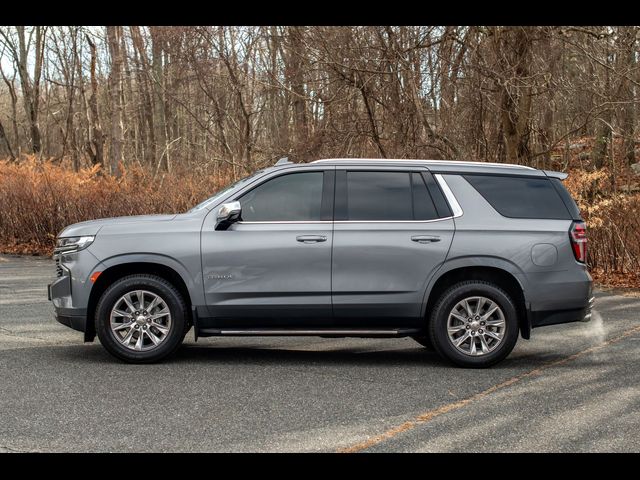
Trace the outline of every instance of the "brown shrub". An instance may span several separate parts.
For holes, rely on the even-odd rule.
[[[82,170],[78,173],[50,162],[40,162],[30,158],[18,163],[0,161],[0,251],[7,253],[32,253],[51,254],[56,236],[66,225],[86,220],[108,217],[144,214],[184,212],[232,180],[193,172],[179,172],[169,175],[160,175],[156,177],[140,168],[125,169],[120,179],[102,174],[99,167]]]
[[[619,184],[614,191],[609,173],[604,170],[586,172],[576,169],[571,171],[565,184],[576,201],[587,224],[589,241],[588,252],[588,263],[595,277],[603,283],[625,286],[640,286],[640,192],[624,191]]]

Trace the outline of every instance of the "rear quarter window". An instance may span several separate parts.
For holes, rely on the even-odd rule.
[[[519,176],[471,175],[462,175],[491,205],[497,211],[503,216],[513,218],[560,219],[572,219],[571,215],[557,191],[548,178],[535,178]]]
[[[574,220],[582,220],[581,214],[579,209],[576,203],[567,190],[560,179],[556,178],[550,178],[551,183],[553,184],[556,190],[564,202],[571,215]]]

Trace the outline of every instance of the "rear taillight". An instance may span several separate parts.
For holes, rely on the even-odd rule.
[[[586,224],[581,221],[579,222],[574,222],[571,227],[569,234],[574,255],[576,260],[582,263],[586,263],[587,247],[587,243]]]

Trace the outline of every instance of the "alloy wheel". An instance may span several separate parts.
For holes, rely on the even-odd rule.
[[[465,298],[454,305],[449,314],[447,322],[447,331],[449,340],[458,351],[471,356],[479,356],[488,354],[495,350],[502,342],[506,331],[506,323],[504,313],[498,304],[489,298],[482,296],[475,296]]]
[[[110,314],[110,325],[111,331],[117,341],[128,349],[136,351],[147,351],[156,348],[165,341],[170,332],[172,322],[170,310],[164,299],[155,293],[145,290],[134,290],[124,294],[115,302]]]

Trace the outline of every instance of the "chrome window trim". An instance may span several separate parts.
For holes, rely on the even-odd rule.
[[[272,221],[254,222],[246,221],[235,222],[240,225],[243,224],[249,225],[260,224],[332,224],[348,224],[353,223],[357,224],[364,223],[410,223],[412,224],[429,223],[446,220],[454,218],[453,216],[445,217],[427,220],[363,220],[329,221]]]
[[[451,216],[447,216],[449,217],[445,217],[427,220],[357,220],[337,221],[333,223],[340,224],[347,224],[354,223],[352,224],[371,223],[404,223],[415,224],[430,223],[439,221],[448,220],[454,218]]]
[[[276,221],[248,222],[242,221],[235,223],[239,225],[245,224],[247,225],[264,224],[340,224],[348,224],[353,223],[357,224],[364,223],[410,223],[412,224],[429,223],[446,220],[454,218],[453,216],[427,220],[363,220],[329,221]]]
[[[463,215],[463,211],[456,198],[445,180],[441,174],[432,174],[440,186],[452,210],[453,215],[452,218],[456,218]]]
[[[331,221],[240,221],[235,223],[240,225],[244,224],[248,225],[257,224],[321,224],[334,223]]]

